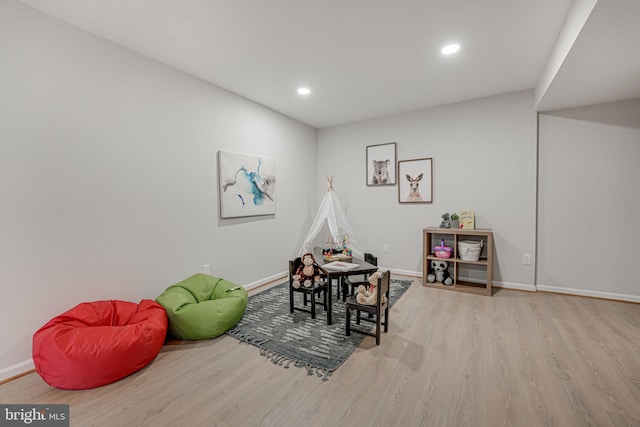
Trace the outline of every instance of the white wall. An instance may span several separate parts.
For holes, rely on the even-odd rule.
[[[156,297],[170,285],[202,270],[202,265],[210,262],[212,274],[246,285],[282,273],[302,242],[316,203],[316,130],[230,93],[41,14],[12,0],[0,0],[0,243],[1,323],[0,379],[29,368],[32,334],[52,317],[81,302],[102,299],[137,300]],[[277,159],[277,215],[268,217],[224,221],[218,220],[216,162],[217,150],[259,154]]]
[[[379,257],[381,266],[419,275],[422,270],[422,227],[439,225],[441,213],[470,208],[476,211],[477,226],[495,230],[495,285],[526,289],[539,289],[640,301],[637,275],[633,270],[640,225],[626,216],[639,208],[637,159],[640,149],[640,102],[634,101],[540,115],[538,190],[537,186],[536,118],[532,91],[487,98],[324,129],[317,131],[251,102],[48,17],[12,0],[0,1],[0,245],[1,321],[0,380],[29,368],[32,333],[53,316],[85,300],[154,298],[170,285],[211,263],[212,273],[249,286],[280,274],[301,245],[326,186],[325,175],[335,175],[335,187],[360,242]],[[264,154],[278,162],[278,211],[276,216],[226,221],[218,219],[215,158],[218,150]],[[426,157],[434,158],[434,200],[433,204],[399,205],[396,187],[366,187],[366,146],[396,141],[399,160]],[[522,253],[531,253],[537,267],[521,265]],[[536,251],[536,211],[538,216],[538,247]],[[609,242],[616,253],[605,252]],[[381,251],[386,242],[391,252]],[[602,266],[613,266],[604,274]]]
[[[325,191],[324,174],[335,174],[335,188],[358,239],[365,249],[378,255],[380,265],[412,273],[422,273],[422,228],[429,226],[439,226],[441,213],[475,209],[477,228],[493,228],[495,238],[494,279],[497,285],[534,290],[534,267],[521,265],[522,253],[535,254],[536,142],[536,115],[533,109],[533,92],[527,91],[401,114],[388,117],[318,130],[318,191]],[[433,157],[433,204],[398,204],[398,187],[366,187],[366,146],[396,141],[398,160]],[[390,253],[382,253],[385,242],[389,244]],[[400,179],[400,185],[407,185],[406,181]]]
[[[640,276],[637,269],[639,255],[640,223],[636,218],[640,210],[640,168],[638,164],[640,157],[640,100],[629,101],[561,111],[540,115],[539,146],[539,221],[537,277],[538,289],[640,302]]]

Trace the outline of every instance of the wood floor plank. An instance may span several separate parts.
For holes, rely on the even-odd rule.
[[[260,355],[256,348],[226,336],[206,341],[168,343],[150,366],[118,382],[92,390],[66,391],[50,388],[35,372],[0,385],[0,403],[70,403],[71,423],[76,426],[299,426],[369,425],[416,426],[640,426],[640,305],[549,293],[532,293],[497,289],[492,298],[423,287],[417,280],[391,310],[389,332],[382,335],[380,346],[376,346],[373,337],[366,337],[350,358],[326,382],[300,368],[278,366]]]

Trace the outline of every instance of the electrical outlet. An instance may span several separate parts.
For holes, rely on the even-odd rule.
[[[210,264],[204,264],[203,267],[203,273],[209,275],[210,275]]]
[[[523,254],[522,260],[522,264],[525,265],[531,265],[531,255],[529,254]]]
[[[384,245],[383,243],[383,251],[384,253],[388,253],[389,251],[389,245],[385,243]]]

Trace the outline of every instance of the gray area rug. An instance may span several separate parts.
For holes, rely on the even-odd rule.
[[[350,356],[366,335],[353,332],[349,338],[345,334],[346,323],[345,314],[345,305],[341,299],[337,301],[333,291],[333,325],[326,325],[326,313],[321,306],[317,306],[316,319],[311,319],[311,313],[297,312],[289,313],[289,284],[286,282],[250,297],[243,318],[235,327],[226,333],[232,337],[258,347],[261,355],[267,357],[274,363],[287,368],[291,365],[306,368],[310,376],[314,374],[325,380]],[[390,288],[390,307],[394,304],[410,286],[413,281],[392,279]],[[302,305],[302,294],[295,293],[296,306]],[[383,333],[382,344],[385,342]]]

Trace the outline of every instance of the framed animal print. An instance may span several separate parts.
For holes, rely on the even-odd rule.
[[[396,142],[389,143],[367,146],[366,149],[366,168],[367,174],[366,181],[368,186],[375,186],[396,185]]]
[[[398,161],[398,199],[399,203],[432,203],[433,195],[433,174],[432,176],[433,163],[432,158],[422,158],[420,159],[404,160]]]

